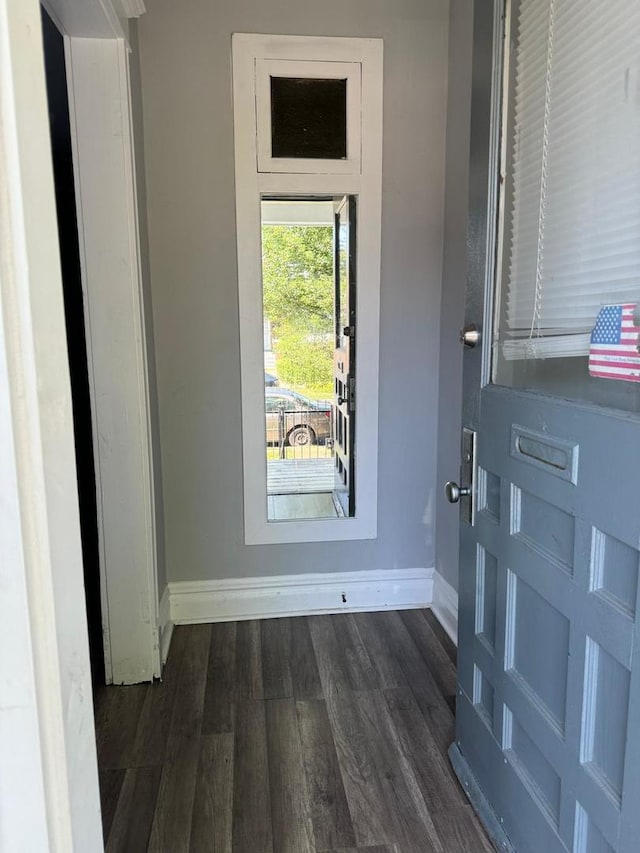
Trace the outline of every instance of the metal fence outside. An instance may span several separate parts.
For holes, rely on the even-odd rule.
[[[266,446],[267,460],[286,460],[331,459],[333,455],[334,436],[333,431],[333,408],[287,408],[280,405],[276,410],[266,412]]]

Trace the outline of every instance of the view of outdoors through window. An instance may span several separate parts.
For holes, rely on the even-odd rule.
[[[333,200],[311,201],[262,201],[262,257],[265,389],[265,424],[269,520],[334,517],[344,514],[335,494],[334,430],[335,414],[334,354],[336,350],[335,216]],[[347,264],[339,251],[339,266]],[[341,277],[346,281],[346,269]]]

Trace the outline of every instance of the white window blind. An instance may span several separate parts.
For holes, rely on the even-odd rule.
[[[588,354],[590,334],[602,304],[640,302],[640,2],[636,0],[514,0],[506,147],[506,186],[504,224],[502,345],[505,359],[572,356]]]

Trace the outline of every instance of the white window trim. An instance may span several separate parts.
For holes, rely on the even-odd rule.
[[[377,538],[378,460],[378,389],[382,151],[382,40],[376,39],[297,37],[233,34],[233,79],[236,185],[236,202],[242,393],[244,513],[246,544],[264,544],[371,539]],[[357,383],[356,453],[355,464],[356,513],[355,518],[269,522],[267,516],[267,493],[264,424],[263,332],[260,197],[266,193],[282,195],[354,195],[358,196],[357,249],[358,283],[357,293],[358,341],[356,369]],[[359,173],[345,174],[258,173],[256,110],[256,63],[264,58],[361,64],[361,161]]]
[[[260,172],[351,174],[359,174],[361,167],[361,123],[359,119],[361,99],[361,67],[359,62],[325,62],[260,59],[256,61],[256,106],[257,112],[258,168]],[[272,152],[270,76],[280,76],[327,79],[347,79],[347,157],[343,160],[328,160],[309,158],[272,158]]]

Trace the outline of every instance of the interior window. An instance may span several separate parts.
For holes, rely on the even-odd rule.
[[[267,199],[262,201],[262,250],[263,326],[270,328],[269,340],[265,339],[264,371],[278,383],[280,394],[265,386],[267,495],[269,521],[279,521],[294,518],[337,518],[353,516],[355,510],[354,453],[356,320],[355,315],[355,198]]]
[[[236,33],[232,34],[237,246],[241,362],[244,531],[246,544],[365,540],[377,536],[378,490],[378,401],[382,142],[383,40]]]
[[[271,98],[271,120],[272,156],[276,158],[297,158],[342,159],[347,156],[347,79],[324,79],[297,77],[270,77]]]
[[[619,0],[614,4],[531,2],[516,0],[511,5],[512,28],[507,59],[508,87],[504,126],[502,177],[503,215],[492,376],[497,384],[542,391],[632,411],[640,411],[640,149],[640,63],[636,34],[640,25],[640,11],[635,0]]]

